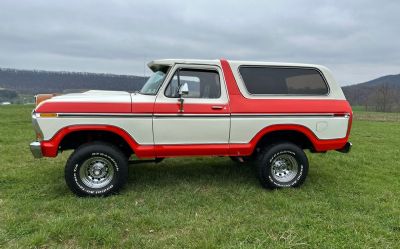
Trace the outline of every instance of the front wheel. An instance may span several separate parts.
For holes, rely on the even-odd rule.
[[[106,196],[117,192],[126,182],[128,174],[128,160],[122,152],[116,147],[110,144],[99,142],[94,142],[85,144],[76,149],[67,161],[65,169],[65,179],[68,186],[77,196]]]
[[[277,188],[298,187],[305,181],[308,171],[308,160],[303,150],[295,144],[284,142],[283,143],[275,144],[268,147],[261,151],[257,161],[258,171],[258,175],[261,185],[266,188]]]

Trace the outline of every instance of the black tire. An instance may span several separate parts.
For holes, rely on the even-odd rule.
[[[302,149],[293,143],[284,142],[272,145],[262,150],[259,155],[257,162],[258,177],[261,184],[264,188],[274,189],[279,188],[297,187],[303,184],[307,176],[309,166],[307,157]]]
[[[65,179],[70,190],[78,196],[107,196],[118,192],[122,186],[126,183],[128,174],[128,160],[124,154],[116,147],[111,144],[100,142],[91,142],[78,147],[69,158],[65,167]]]

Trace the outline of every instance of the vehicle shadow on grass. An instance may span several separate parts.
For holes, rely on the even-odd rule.
[[[199,186],[212,185],[243,185],[259,187],[254,165],[250,163],[236,163],[227,158],[204,157],[204,158],[177,158],[166,159],[159,163],[151,163],[130,165],[127,188],[145,188],[152,187],[152,188],[181,185],[187,183]]]
[[[193,188],[212,187],[223,189],[249,188],[263,190],[257,178],[256,166],[252,163],[237,163],[232,161],[228,158],[210,157],[200,157],[198,158],[176,158],[166,159],[160,163],[151,163],[130,165],[128,182],[125,189],[138,191],[142,190],[145,191],[149,189],[163,189],[169,187],[173,188],[179,186],[192,186]],[[321,162],[313,162],[310,168],[306,182],[297,190],[303,190],[307,192],[308,186],[312,188],[314,192],[328,192],[330,187],[337,185],[341,178],[336,171],[328,168]]]

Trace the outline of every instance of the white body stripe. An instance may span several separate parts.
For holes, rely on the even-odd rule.
[[[37,118],[39,125],[43,132],[44,140],[49,140],[61,129],[67,126],[74,125],[112,125],[120,128],[128,132],[137,143],[145,145],[156,144],[205,144],[212,143],[216,144],[225,143],[247,143],[260,131],[266,127],[273,125],[283,124],[300,125],[306,127],[314,133],[318,139],[334,139],[343,138],[346,136],[348,125],[348,117],[310,116],[279,116],[271,115],[255,116],[251,115],[246,118],[246,115],[229,117],[224,115],[207,117],[203,115],[176,116],[160,115],[144,117],[140,116],[130,116],[121,114],[121,117],[116,116],[77,117]],[[153,120],[157,127],[154,131],[154,142],[153,139]]]
[[[155,117],[154,122],[154,130],[155,144],[207,144],[212,143],[214,144],[229,143],[229,127],[230,117],[200,117]]]

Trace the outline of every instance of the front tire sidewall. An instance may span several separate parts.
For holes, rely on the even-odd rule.
[[[91,153],[90,157],[89,157],[81,162],[75,164],[73,172],[73,176],[75,183],[80,190],[88,194],[89,195],[103,195],[109,192],[113,189],[115,185],[118,180],[119,168],[117,163],[113,158],[106,154],[97,152],[93,152],[95,153]],[[108,184],[102,188],[97,189],[95,188],[91,188],[87,186],[82,182],[80,174],[80,169],[84,161],[90,158],[91,157],[102,157],[109,160],[112,164],[113,170],[114,168],[114,173],[112,181]]]
[[[79,196],[106,196],[117,192],[125,182],[126,171],[127,165],[127,161],[121,152],[118,151],[111,147],[100,144],[96,144],[91,146],[86,146],[82,148],[78,148],[71,156],[67,163],[65,171],[65,177],[67,184],[73,192]],[[100,157],[105,159],[110,162],[114,172],[112,180],[108,184],[101,188],[91,188],[81,181],[80,170],[84,162],[93,157]]]
[[[300,148],[293,144],[286,143],[284,144],[279,144],[271,147],[265,150],[258,163],[259,169],[259,179],[263,187],[270,188],[282,188],[297,187],[301,185],[305,180],[308,172],[308,162],[307,158],[305,154]],[[297,172],[293,179],[287,182],[282,182],[277,179],[274,175],[272,171],[272,163],[277,157],[285,154],[291,156],[296,160],[298,167]]]

